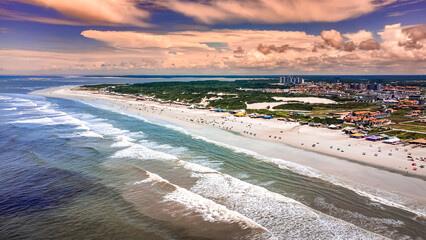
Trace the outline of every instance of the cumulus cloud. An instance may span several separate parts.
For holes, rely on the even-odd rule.
[[[244,51],[240,45],[236,50],[235,49],[233,53],[236,54],[244,54]]]
[[[319,74],[354,74],[365,73],[378,74],[385,73],[404,74],[425,73],[426,57],[426,48],[407,48],[399,43],[407,43],[412,41],[416,44],[424,45],[426,40],[423,34],[423,25],[407,26],[396,24],[387,26],[379,33],[380,43],[373,39],[365,39],[369,34],[354,39],[364,39],[358,43],[351,40],[345,41],[340,33],[336,31],[326,31],[321,35],[310,35],[303,32],[275,31],[234,30],[228,29],[205,31],[179,31],[157,34],[146,32],[118,31],[106,31],[90,30],[82,32],[83,36],[99,41],[109,48],[89,50],[92,52],[67,53],[0,49],[0,64],[6,74],[24,70],[29,71],[37,69],[47,72],[57,71],[70,72],[98,71],[104,73],[110,71],[117,73],[122,70],[141,74],[168,73],[172,74],[203,73],[209,74],[230,73],[257,73],[280,74],[284,67],[289,72]],[[349,33],[342,35],[348,39],[358,33]],[[224,48],[211,47],[214,45],[228,46]],[[307,51],[314,47],[317,51]]]
[[[196,1],[182,0],[165,0],[160,4],[167,8],[193,18],[201,22],[209,24],[220,22],[240,22],[245,21],[252,22],[275,23],[298,22],[334,22],[356,17],[372,12],[381,6],[395,2],[397,0],[382,0],[378,1],[370,0],[329,0],[325,1],[311,0],[252,0],[248,1],[232,0],[211,0],[207,1],[203,0]]]
[[[405,47],[405,49],[419,49],[423,47],[423,46],[420,42],[425,39],[426,39],[426,24],[422,24],[420,25],[414,26],[403,29],[402,28],[402,33],[406,35],[409,38],[404,42],[400,42],[399,45]]]
[[[355,48],[357,47],[353,41],[347,41],[349,42],[345,42],[343,46],[343,50],[349,52],[351,52],[357,49]]]
[[[420,25],[406,26],[401,26],[401,24],[394,24],[385,26],[384,30],[378,33],[382,40],[380,53],[384,56],[390,58],[408,59],[425,60],[426,58],[426,48],[423,46],[426,44],[426,40],[423,36],[424,24]]]
[[[289,50],[299,51],[303,51],[306,49],[292,47],[287,44],[280,46],[271,45],[267,45],[259,44],[258,48],[256,49],[260,52],[265,55],[267,55],[273,52],[281,53],[285,52]]]
[[[359,45],[359,49],[362,50],[376,50],[380,49],[380,45],[376,40],[372,39],[367,39],[369,40],[362,41]]]
[[[325,30],[321,32],[321,37],[327,45],[329,45],[337,49],[340,49],[343,45],[344,43],[343,38],[339,32],[333,29],[328,31]]]
[[[243,57],[244,53],[244,49],[240,46],[235,50],[233,51],[234,55],[234,57],[239,58]]]
[[[190,50],[202,49],[210,51],[233,49],[240,47],[244,49],[253,49],[258,47],[258,42],[263,42],[267,39],[267,45],[277,52],[282,52],[287,49],[292,50],[302,49],[310,46],[314,40],[320,39],[314,35],[309,35],[304,32],[278,31],[231,30],[225,29],[223,30],[214,30],[206,32],[200,31],[180,31],[163,34],[156,34],[144,32],[122,31],[106,31],[88,30],[81,33],[85,37],[105,42],[117,48],[131,48],[138,49],[154,47],[167,49],[174,48],[193,48]],[[281,42],[288,42],[287,46],[275,47],[283,43]],[[221,42],[212,42],[212,39],[220,39]],[[219,48],[216,46],[228,46],[225,48]]]
[[[357,44],[361,43],[361,42],[369,39],[373,39],[373,33],[365,30],[361,30],[355,33],[348,33],[343,35],[343,36],[351,41],[355,44]]]
[[[355,33],[349,33],[343,35],[350,40],[345,42],[341,34],[333,29],[328,31],[322,31],[321,37],[324,41],[325,45],[330,46],[338,50],[342,50],[348,52],[354,51],[358,48],[361,50],[376,50],[380,49],[380,44],[376,40],[372,39],[372,33],[364,30],[360,30],[359,32]],[[317,43],[314,47],[314,53],[319,48],[326,48],[325,46]]]
[[[149,12],[138,8],[136,1],[130,0],[75,0],[71,1],[63,0],[14,0],[26,3],[56,10],[57,11],[64,15],[90,24],[101,25],[131,25],[144,27],[150,25],[143,21],[149,17]]]

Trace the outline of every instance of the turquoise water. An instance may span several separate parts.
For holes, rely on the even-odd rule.
[[[0,95],[0,235],[2,239],[216,239],[371,239],[382,236],[394,239],[422,239],[426,234],[426,221],[412,213],[373,201],[350,190],[319,179],[306,176],[269,164],[254,156],[215,144],[189,134],[170,123],[131,116],[125,112],[114,112],[77,101],[43,97],[26,94],[38,84],[27,81],[24,89],[11,86]]]

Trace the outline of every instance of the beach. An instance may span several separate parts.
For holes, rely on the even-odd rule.
[[[336,102],[332,100],[326,98],[310,97],[272,97],[276,100],[280,102],[263,102],[257,103],[247,104],[247,108],[250,109],[266,109],[269,105],[270,109],[276,106],[293,102],[304,103],[312,103],[331,104],[335,104]]]
[[[135,101],[135,98],[105,94],[101,94],[96,91],[88,91],[79,89],[75,87],[60,87],[41,90],[33,93],[39,95],[50,97],[75,99],[102,106],[111,110],[124,111],[137,115],[165,121],[179,127],[184,130],[213,142],[251,154],[267,158],[270,163],[281,167],[290,169],[297,172],[300,165],[309,167],[311,171],[301,173],[329,181],[335,184],[349,187],[365,196],[387,199],[403,199],[394,202],[390,201],[389,204],[400,204],[410,208],[423,209],[426,204],[426,170],[419,168],[414,172],[411,161],[406,161],[409,153],[416,159],[424,156],[424,149],[398,145],[389,145],[379,142],[372,142],[361,139],[352,139],[338,130],[302,126],[297,123],[283,122],[275,120],[253,119],[246,117],[237,118],[227,113],[219,113],[206,110],[194,110],[183,106],[146,101]],[[424,162],[413,160],[418,166]]]

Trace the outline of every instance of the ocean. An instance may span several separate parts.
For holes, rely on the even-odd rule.
[[[60,77],[4,77],[0,78],[0,239],[383,239],[426,239],[426,220],[412,212],[374,200],[351,189],[298,171],[278,167],[260,156],[191,134],[181,127],[174,124],[103,107],[95,102],[87,103],[79,101],[30,95],[31,91],[55,86],[106,83],[122,83],[160,81],[186,81],[199,79],[195,77],[174,78]]]

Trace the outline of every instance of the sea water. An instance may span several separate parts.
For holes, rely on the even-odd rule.
[[[384,238],[401,239],[424,239],[426,235],[426,220],[412,212],[375,201],[351,189],[302,172],[280,167],[272,161],[263,161],[261,157],[246,151],[216,143],[202,137],[191,135],[173,124],[134,116],[125,112],[114,112],[92,103],[30,95],[30,91],[48,87],[106,82],[105,78],[15,77],[2,77],[0,92],[0,239],[380,239]],[[109,82],[139,82],[151,80],[112,78]]]

